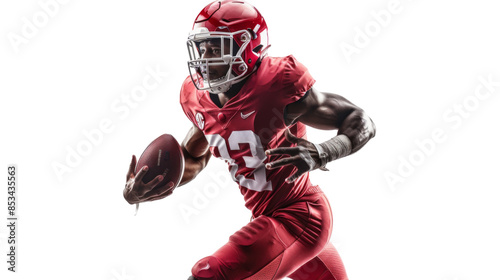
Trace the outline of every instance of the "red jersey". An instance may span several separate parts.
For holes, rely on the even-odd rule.
[[[265,57],[256,72],[249,76],[240,91],[220,108],[210,99],[209,92],[197,90],[189,76],[183,83],[180,95],[180,102],[187,117],[199,128],[203,131],[210,146],[210,150],[213,156],[223,159],[228,163],[231,176],[238,183],[245,200],[245,206],[252,211],[253,217],[264,215],[289,204],[300,198],[311,185],[308,172],[299,177],[294,183],[286,183],[285,179],[290,176],[295,166],[285,166],[271,170],[265,169],[265,163],[283,156],[265,156],[265,150],[280,147],[291,147],[296,145],[286,141],[284,132],[287,127],[284,118],[284,110],[287,105],[298,100],[312,87],[315,82],[306,68],[291,55],[283,58]],[[290,131],[298,137],[306,138],[306,129],[304,124],[299,122],[289,126]]]

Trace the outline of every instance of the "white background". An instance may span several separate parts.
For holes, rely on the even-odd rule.
[[[236,186],[231,182],[224,163],[216,159],[192,182],[167,199],[142,205],[137,217],[121,195],[131,154],[139,155],[149,142],[162,133],[170,133],[181,141],[191,125],[178,104],[180,84],[187,75],[185,40],[197,13],[206,5],[207,1],[68,1],[17,46],[10,41],[13,36],[21,36],[27,22],[44,11],[38,1],[1,1],[0,9],[0,67],[1,117],[0,176],[3,180],[0,197],[3,220],[0,230],[0,259],[5,261],[7,252],[6,189],[7,165],[14,163],[18,166],[18,273],[7,272],[7,262],[0,264],[0,278],[6,279],[187,279],[193,264],[225,243],[230,235],[248,222],[250,215]],[[381,25],[375,22],[373,14],[388,9],[389,0],[365,1],[275,1],[253,0],[268,22],[272,56],[293,55],[307,67],[315,78],[318,90],[340,93],[367,111],[377,125],[377,136],[357,154],[329,165],[331,172],[311,172],[312,181],[322,187],[333,207],[334,229],[332,240],[342,256],[350,279],[417,280],[451,280],[500,279],[500,195],[498,179],[500,86],[492,87],[493,92],[480,100],[473,96],[482,76],[500,82],[499,5],[492,1],[400,1],[396,12]],[[113,127],[59,180],[53,164],[67,164],[68,151],[87,141],[83,131],[95,131],[102,120],[109,120]],[[126,114],[112,109],[113,104],[123,106],[122,96],[129,96],[148,74],[146,68],[157,68],[169,74]],[[431,138],[435,129],[442,131],[441,143],[427,144],[427,154],[415,142]],[[324,141],[336,133],[309,129],[309,140],[317,142]],[[347,57],[340,47],[346,44],[358,47],[357,52]],[[360,42],[358,30],[371,29],[369,41]],[[386,175],[400,176],[401,182],[388,183]],[[463,116],[453,111],[465,102],[467,107]],[[181,209],[191,209],[191,215],[183,215]]]

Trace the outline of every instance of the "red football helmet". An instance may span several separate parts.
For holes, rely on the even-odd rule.
[[[207,90],[211,93],[217,93],[226,92],[234,84],[244,79],[256,69],[256,63],[265,56],[269,46],[267,34],[267,24],[257,9],[244,1],[223,0],[213,2],[205,7],[198,15],[188,38],[187,43],[190,58],[188,66],[193,83],[200,90]],[[200,50],[200,46],[204,42],[210,42],[220,45],[221,49],[219,54],[206,58]],[[210,67],[228,65],[227,73],[223,77],[210,78]]]

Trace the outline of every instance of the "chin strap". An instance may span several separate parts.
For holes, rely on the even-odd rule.
[[[325,167],[327,163],[332,161],[346,156],[350,154],[352,150],[352,144],[350,140],[346,135],[340,134],[331,139],[319,144],[314,144],[318,152],[321,161],[319,169],[326,171],[329,170]]]
[[[222,84],[213,88],[212,87],[208,89],[208,92],[212,94],[217,94],[226,92],[231,88],[232,84],[231,82],[227,82],[227,83]]]
[[[235,79],[227,82],[220,85],[209,88],[208,91],[209,93],[214,94],[224,93],[228,91],[233,85],[238,83],[242,81],[248,77],[252,74],[258,69],[260,65],[261,59],[259,59],[259,60],[251,72]],[[232,73],[231,72],[229,79],[230,79],[234,78],[234,74]]]

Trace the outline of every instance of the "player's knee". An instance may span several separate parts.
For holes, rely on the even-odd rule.
[[[203,280],[220,279],[220,263],[218,259],[212,256],[210,256],[202,259],[195,264],[192,269],[192,278],[187,280]]]

